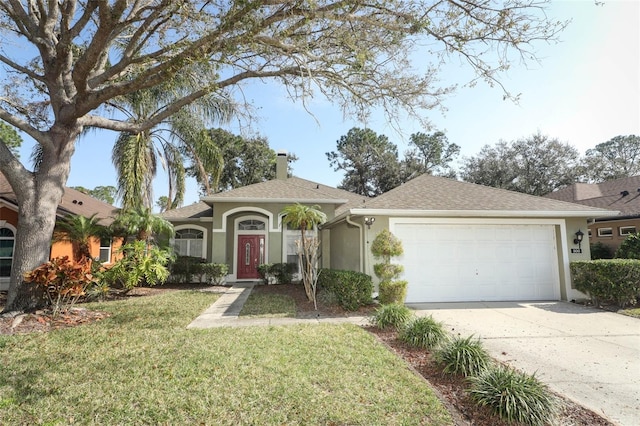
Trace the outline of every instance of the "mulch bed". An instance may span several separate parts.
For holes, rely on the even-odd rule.
[[[378,340],[406,361],[409,368],[426,380],[435,391],[440,399],[447,407],[457,425],[492,426],[503,426],[508,425],[487,409],[479,406],[472,402],[466,392],[466,384],[464,378],[443,374],[428,351],[410,347],[397,340],[397,332],[381,330],[375,327],[367,327],[366,330],[376,336]],[[46,310],[17,316],[0,316],[0,334],[18,334],[49,331],[67,327],[77,326],[101,320],[109,316],[105,313],[87,310],[80,306],[54,319]],[[338,306],[326,304],[319,298],[317,311],[312,303],[308,301],[301,285],[263,285],[255,287],[254,292],[289,295],[296,303],[297,316],[301,318],[357,315],[368,316],[374,312],[375,307],[365,307],[355,312],[347,312]],[[593,412],[571,401],[563,399],[564,408],[560,417],[560,425],[613,426],[610,422]],[[172,285],[150,288],[137,288],[124,295],[115,295],[116,299],[145,296],[183,289],[224,292],[226,288],[194,284],[192,285]],[[4,305],[6,293],[0,293],[0,310]]]

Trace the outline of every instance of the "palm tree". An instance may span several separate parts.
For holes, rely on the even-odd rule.
[[[317,257],[318,242],[316,238],[306,238],[305,231],[313,229],[319,225],[326,222],[327,218],[326,214],[321,211],[319,206],[308,206],[297,203],[285,207],[281,212],[284,216],[282,221],[284,225],[289,225],[293,228],[301,230],[301,238],[298,247],[302,270],[302,279],[308,299],[314,302],[314,306],[316,307]]]
[[[118,192],[123,209],[128,209],[143,206],[151,208],[153,204],[151,185],[157,173],[157,165],[159,161],[168,175],[168,209],[176,208],[182,204],[184,195],[186,171],[184,163],[190,161],[200,181],[209,183],[208,175],[220,176],[222,169],[222,154],[205,129],[208,123],[227,120],[233,112],[233,106],[227,95],[214,91],[209,95],[204,97],[179,111],[152,129],[135,134],[123,133],[119,135],[112,152],[112,159],[118,175]],[[127,116],[130,122],[144,122],[162,112],[164,106],[172,103],[191,91],[195,78],[202,78],[201,72],[212,72],[201,64],[193,67],[193,73],[184,73],[162,86],[140,91],[118,98],[117,102],[110,105]],[[205,192],[211,192],[207,185]]]
[[[72,215],[62,218],[57,222],[53,237],[53,242],[70,242],[72,245],[74,260],[77,262],[84,262],[92,258],[90,250],[91,239],[105,237],[108,233],[107,228],[99,224],[99,218],[94,214],[88,218],[81,215]]]
[[[172,224],[159,216],[153,214],[151,209],[147,207],[136,207],[138,208],[125,209],[121,210],[112,225],[114,233],[124,236],[134,236],[137,241],[144,241],[149,244],[153,235],[158,234],[173,235],[173,228]]]

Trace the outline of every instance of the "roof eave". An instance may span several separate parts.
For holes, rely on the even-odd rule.
[[[319,204],[344,204],[350,201],[346,199],[310,199],[288,198],[261,198],[239,197],[216,197],[211,196],[207,197],[203,197],[201,200],[205,202],[218,203],[244,203],[248,204],[257,203],[263,204],[264,203],[297,203],[306,204],[310,203]]]
[[[462,218],[471,217],[487,217],[485,218],[508,217],[510,218],[517,217],[529,218],[534,217],[566,217],[587,218],[589,219],[616,216],[620,213],[616,211],[584,211],[580,210],[576,211],[558,211],[554,210],[550,211],[543,210],[539,211],[487,210],[422,210],[400,209],[368,209],[356,208],[347,210],[334,218],[330,221],[331,223],[339,221],[350,215],[385,216],[412,217],[458,217]]]

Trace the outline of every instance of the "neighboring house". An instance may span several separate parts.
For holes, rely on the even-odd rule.
[[[5,177],[0,172],[0,290],[7,290],[13,258],[13,250],[18,221],[18,208],[14,192]],[[71,188],[66,187],[64,193],[63,198],[57,210],[58,217],[63,217],[71,214],[89,217],[96,213],[101,225],[107,226],[111,223],[118,209],[111,205]],[[115,250],[120,246],[120,242],[109,239],[101,239],[95,238],[91,246],[91,253],[93,257],[99,259],[106,264],[113,262]],[[72,245],[68,242],[58,242],[51,245],[50,258],[62,256],[68,256],[73,259]]]
[[[553,199],[577,203],[588,206],[620,211],[618,215],[612,216],[597,217],[589,225],[589,239],[595,243],[599,242],[610,248],[614,252],[629,234],[640,232],[640,176],[623,178],[595,184],[577,183],[544,196]]]
[[[279,156],[277,179],[202,198],[199,203],[161,214],[176,228],[175,246],[179,254],[202,257],[212,262],[229,264],[230,268],[229,282],[258,279],[257,268],[258,264],[297,261],[295,243],[300,231],[283,228],[281,212],[285,206],[296,202],[320,206],[329,221],[318,230],[321,243],[321,267],[359,271],[373,276],[374,260],[370,252],[370,243],[381,230],[387,228],[402,240],[405,254],[395,260],[406,268],[402,278],[409,282],[407,303],[459,301],[536,300],[570,300],[585,297],[571,286],[569,261],[590,259],[587,239],[580,249],[574,241],[576,231],[586,230],[588,219],[617,214],[611,211],[426,175],[418,177],[376,198],[372,199],[295,177],[286,178],[286,155]]]

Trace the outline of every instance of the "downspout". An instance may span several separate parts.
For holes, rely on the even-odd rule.
[[[364,273],[364,246],[363,233],[363,229],[362,225],[359,224],[350,220],[351,216],[352,215],[347,215],[345,218],[346,223],[353,226],[357,227],[359,230],[360,255],[360,271],[358,272]]]

